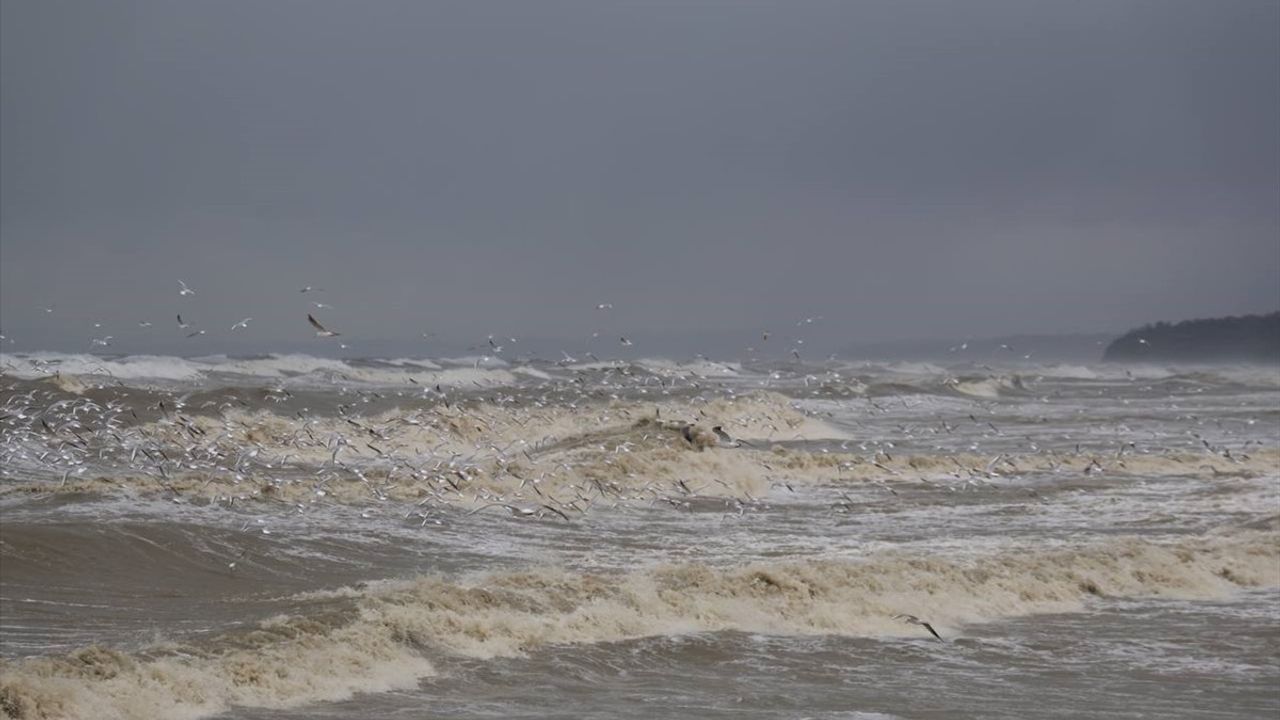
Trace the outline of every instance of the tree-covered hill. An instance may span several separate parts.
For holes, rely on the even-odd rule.
[[[1176,361],[1193,362],[1230,361],[1280,362],[1280,312],[1263,315],[1189,320],[1173,324],[1161,322],[1135,329],[1111,342],[1104,354],[1105,361]]]

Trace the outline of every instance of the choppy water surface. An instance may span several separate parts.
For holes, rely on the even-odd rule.
[[[965,717],[1273,717],[1280,712],[1280,374],[1275,368],[738,364],[665,361],[507,364],[492,359],[340,361],[290,355],[248,359],[102,358],[43,354],[5,356],[0,384],[0,714],[24,718],[601,717],[920,718]]]

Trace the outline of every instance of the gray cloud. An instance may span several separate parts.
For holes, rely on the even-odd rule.
[[[1270,1],[1184,2],[577,3],[257,2],[201,3],[52,3],[17,0],[0,5],[0,323],[25,348],[88,349],[88,337],[114,333],[120,351],[185,350],[171,317],[179,311],[211,332],[197,351],[266,350],[309,339],[303,284],[323,286],[326,318],[356,342],[415,338],[425,330],[462,341],[496,333],[574,338],[604,326],[612,333],[753,333],[819,314],[829,340],[1111,329],[1152,320],[1276,309],[1280,294],[1280,5]],[[195,298],[177,297],[178,277],[198,289]],[[230,324],[253,315],[249,330],[229,335]]]

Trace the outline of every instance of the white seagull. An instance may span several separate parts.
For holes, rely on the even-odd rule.
[[[179,292],[180,296],[194,295],[195,291],[188,287],[184,281],[178,280],[180,286],[180,290]]]
[[[248,317],[238,322],[231,327],[232,331],[239,329],[246,329],[248,323],[254,318]]]
[[[340,335],[339,333],[328,330],[310,314],[308,314],[308,321],[316,330],[316,337],[336,337]]]

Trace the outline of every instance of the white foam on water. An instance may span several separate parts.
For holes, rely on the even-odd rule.
[[[145,355],[116,358],[106,358],[88,354],[71,354],[47,352],[14,354],[0,354],[0,366],[6,373],[22,379],[33,379],[58,374],[72,376],[95,376],[120,380],[150,379],[176,381],[194,381],[202,378],[203,368],[197,363],[183,358]]]

